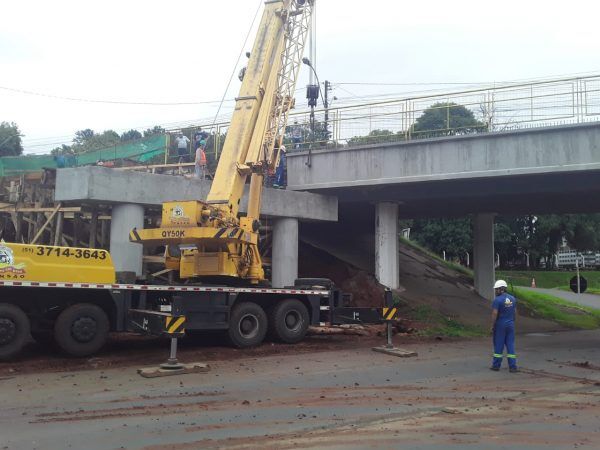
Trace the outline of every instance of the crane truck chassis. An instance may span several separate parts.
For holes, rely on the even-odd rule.
[[[280,289],[255,287],[146,285],[136,284],[102,284],[24,281],[0,281],[0,360],[8,360],[18,355],[31,337],[41,345],[53,344],[68,355],[79,357],[89,356],[100,350],[106,342],[110,332],[135,332],[154,336],[181,337],[188,331],[219,330],[226,331],[232,344],[240,348],[260,345],[267,335],[276,341],[291,344],[301,341],[305,336],[309,326],[376,323],[392,318],[389,314],[393,308],[358,308],[346,306],[350,297],[336,288],[331,281],[324,279],[297,279],[294,287]],[[391,293],[386,291],[385,304],[391,306]]]

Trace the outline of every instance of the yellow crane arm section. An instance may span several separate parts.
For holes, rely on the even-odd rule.
[[[170,202],[163,204],[161,227],[156,229],[132,230],[130,240],[137,243],[166,246],[166,267],[177,271],[181,278],[208,277],[235,277],[255,284],[265,280],[258,245],[259,218],[264,175],[277,165],[289,111],[294,106],[294,92],[315,0],[267,0],[247,67],[210,192],[206,202],[196,201]],[[247,216],[238,218],[239,207],[248,176],[251,177]]]
[[[254,164],[259,162],[257,146],[262,145],[262,138],[266,126],[265,109],[270,109],[268,102],[272,104],[281,60],[281,54],[285,36],[284,29],[284,19],[281,12],[284,6],[284,0],[267,2],[238,97],[219,161],[212,186],[207,198],[207,204],[225,205],[233,217],[237,215],[247,176],[251,173]],[[252,156],[249,161],[246,156]],[[256,146],[251,150],[251,145]]]

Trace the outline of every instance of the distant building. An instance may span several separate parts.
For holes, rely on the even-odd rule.
[[[565,246],[556,254],[557,268],[575,268],[578,261],[580,267],[596,267],[600,266],[600,252],[596,251],[578,252]]]

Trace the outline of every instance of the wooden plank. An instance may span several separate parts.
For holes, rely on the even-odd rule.
[[[164,274],[172,272],[173,269],[164,269],[162,270],[151,274],[151,276],[155,277],[159,277]]]
[[[144,255],[143,258],[143,262],[146,263],[164,263],[165,261],[165,257],[163,256],[154,256]]]
[[[100,236],[100,247],[103,248],[107,248],[108,244],[107,239],[108,239],[109,231],[109,222],[105,220],[104,219],[101,223]]]
[[[80,215],[76,213],[74,213],[73,230],[73,246],[75,247],[79,247],[81,242],[81,230],[83,223],[82,223]]]
[[[34,237],[30,243],[35,244],[38,239],[46,228],[50,223],[54,217],[61,207],[61,206],[60,202],[57,206],[47,219],[41,228],[39,229]]]
[[[34,207],[30,206],[24,207],[19,207],[12,203],[8,203],[0,202],[0,212],[23,212],[30,213],[34,212],[45,213],[52,213],[55,208],[53,207]],[[62,212],[81,212],[82,210],[81,206],[77,207],[63,207],[59,210]]]
[[[98,212],[94,209],[91,214],[90,221],[90,231],[89,248],[96,248],[97,233],[98,223]]]
[[[62,211],[58,211],[57,216],[55,229],[54,242],[53,240],[54,246],[59,246],[62,241],[63,218],[63,214],[64,214]]]
[[[149,165],[134,166],[114,168],[114,170],[141,170],[162,169],[160,168],[169,169],[176,169],[182,167],[190,167],[195,165],[195,163],[182,163],[180,164],[176,163],[171,164]]]
[[[23,241],[23,213],[19,213],[21,212],[15,214],[16,217],[15,222],[15,228],[16,234],[15,239],[17,243],[22,243]]]

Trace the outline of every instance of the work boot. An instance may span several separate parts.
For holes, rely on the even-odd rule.
[[[495,371],[499,371],[500,369],[500,368],[492,366],[491,368],[490,366],[490,370]]]
[[[509,370],[510,373],[517,373],[519,371],[517,367],[511,367]]]

